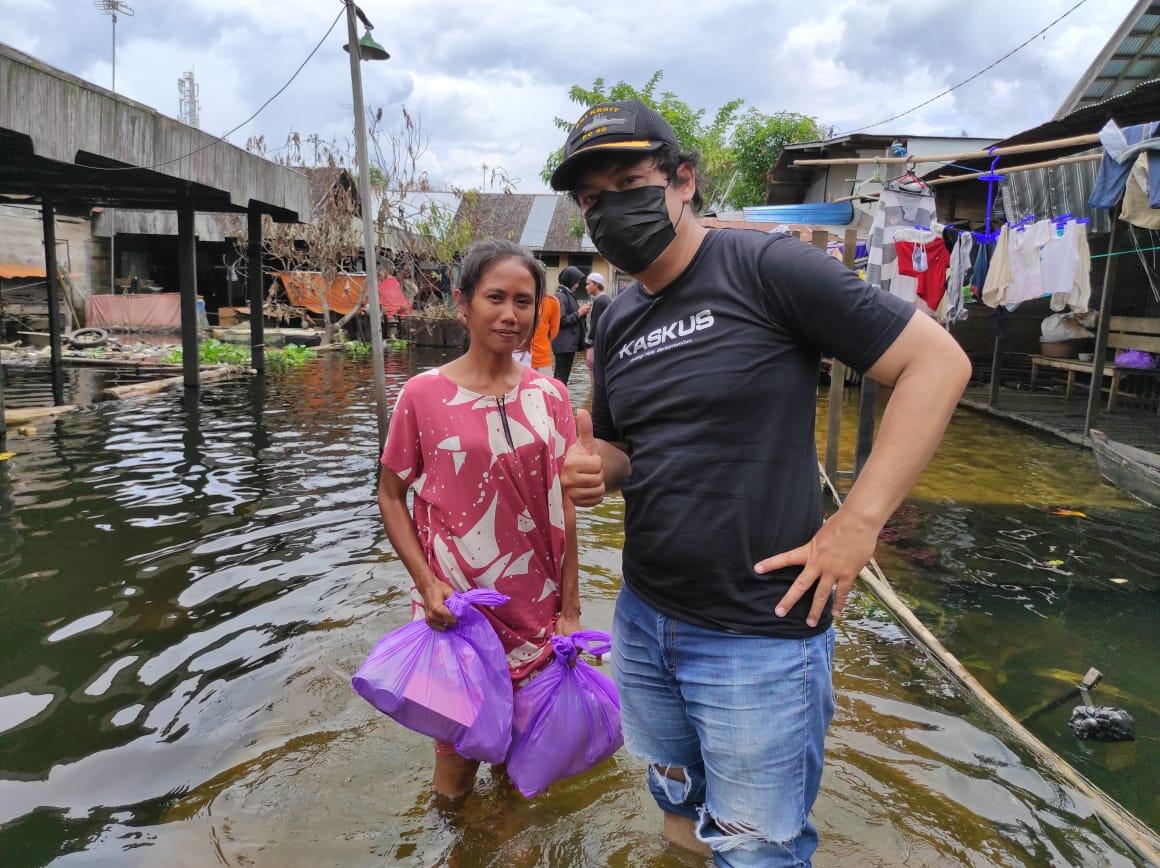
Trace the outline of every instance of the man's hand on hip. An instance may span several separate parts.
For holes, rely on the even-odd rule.
[[[778,617],[784,617],[805,593],[817,582],[807,620],[809,627],[816,626],[820,619],[827,599],[834,593],[833,616],[840,616],[856,577],[872,558],[880,529],[839,509],[820,529],[808,543],[759,562],[754,568],[757,573],[763,574],[793,566],[802,566],[801,572],[777,605],[775,611]]]
[[[606,493],[603,472],[603,463],[593,433],[591,416],[586,410],[579,410],[576,415],[578,440],[569,450],[565,457],[561,478],[564,491],[575,505],[587,507],[599,504]]]

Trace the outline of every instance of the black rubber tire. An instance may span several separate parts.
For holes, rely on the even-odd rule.
[[[70,346],[80,349],[88,349],[104,346],[109,340],[108,334],[105,330],[97,328],[81,328],[68,335],[67,340]]]

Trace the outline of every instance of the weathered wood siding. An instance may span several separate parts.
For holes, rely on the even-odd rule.
[[[41,211],[37,206],[0,205],[0,262],[34,266],[43,269],[45,265]],[[58,215],[56,219],[56,232],[59,259],[67,247],[69,273],[72,284],[74,301],[83,309],[84,299],[93,293],[93,242],[89,220],[85,218]],[[108,260],[106,251],[102,257],[106,270]],[[106,275],[100,286],[107,287],[108,279]]]
[[[45,64],[6,45],[0,44],[0,128],[30,137],[36,155],[64,163],[74,163],[80,151],[135,166],[154,167],[151,171],[176,179],[190,181],[227,193],[232,204],[244,209],[251,200],[307,218],[310,212],[308,182],[304,175],[264,159],[131,100]]]

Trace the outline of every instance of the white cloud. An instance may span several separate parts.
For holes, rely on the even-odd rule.
[[[367,103],[396,118],[405,103],[431,135],[424,166],[434,180],[463,185],[480,184],[483,164],[504,166],[526,192],[543,189],[538,177],[544,158],[563,138],[551,120],[580,114],[566,93],[571,84],[589,85],[596,76],[640,84],[658,67],[666,71],[661,87],[710,112],[735,96],[764,111],[788,110],[810,114],[841,129],[868,124],[914,105],[988,64],[1066,10],[1074,0],[1017,4],[995,0],[965,4],[948,0],[842,0],[826,5],[748,0],[673,3],[669,0],[593,0],[581,5],[545,0],[491,0],[485,5],[448,0],[361,0],[392,60],[363,65]],[[118,90],[173,116],[177,113],[177,77],[194,68],[201,90],[203,128],[217,134],[243,120],[287,79],[341,11],[337,0],[188,0],[184,5],[137,0],[137,15],[118,24]],[[1002,65],[953,94],[875,130],[1003,136],[1047,120],[1132,5],[1132,0],[1104,0],[1086,5]],[[109,81],[108,20],[77,0],[0,0],[5,42],[102,85]],[[345,20],[341,20],[302,74],[278,100],[230,140],[241,144],[249,134],[264,133],[272,147],[282,143],[290,130],[348,140],[352,124]]]

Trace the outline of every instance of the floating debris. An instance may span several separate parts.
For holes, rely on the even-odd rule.
[[[1077,738],[1115,742],[1135,740],[1134,721],[1131,715],[1125,710],[1120,708],[1084,705],[1073,708],[1068,724]]]

